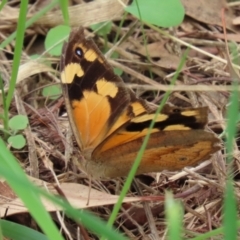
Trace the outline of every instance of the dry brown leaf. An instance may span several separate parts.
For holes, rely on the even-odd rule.
[[[225,0],[203,0],[199,1],[185,0],[181,0],[181,1],[184,6],[186,14],[187,15],[198,21],[212,25],[215,25],[222,26],[221,11],[227,7]],[[232,23],[233,15],[232,11],[229,8],[226,12],[225,10],[226,27],[229,29],[235,29]]]
[[[32,60],[27,62],[26,63],[21,65],[19,68],[17,79],[16,83],[18,84],[22,81],[35,74],[36,74],[44,72],[55,72],[57,71],[50,67],[45,64],[41,63],[37,61]],[[0,89],[0,106],[2,103],[2,98],[1,96],[2,92]],[[8,90],[8,86],[4,88],[4,91],[7,92]]]
[[[0,195],[1,203],[3,202],[2,198],[5,199],[15,199],[16,197],[15,193],[12,190],[6,182],[5,180],[1,179],[0,182]]]
[[[6,22],[9,21],[13,21],[13,22],[17,20],[19,16],[19,9],[15,8],[16,7],[11,7],[6,4],[5,4],[4,8],[0,11],[0,21],[2,24],[5,20]]]
[[[107,0],[99,0],[91,2],[79,4],[74,6],[70,6],[68,9],[70,21],[70,25],[73,27],[82,25],[83,26],[89,26],[89,25],[102,22],[120,18],[123,14],[124,8],[123,10],[123,5],[120,4],[119,1]],[[37,24],[44,26],[48,26],[53,27],[57,25],[63,24],[63,20],[61,10],[58,10],[53,12],[53,11],[48,13],[37,21]],[[124,0],[122,2],[126,4],[127,0]]]
[[[154,61],[157,65],[166,69],[177,69],[178,66],[181,59],[177,56],[173,54],[166,50],[164,42],[153,42],[155,43],[148,44],[147,47],[149,57],[154,58],[159,58],[159,60],[155,61]],[[145,45],[144,47],[143,45],[138,51],[141,55],[146,56],[147,56],[146,49]]]
[[[232,20],[234,26],[235,25],[240,25],[240,17],[237,17]]]
[[[87,186],[75,183],[62,183],[60,187],[65,196],[71,205],[78,209],[94,207],[108,205],[116,203],[119,197],[118,195],[112,195],[92,189],[91,188],[89,204],[87,205],[89,189]],[[7,216],[12,215],[18,213],[28,212],[28,210],[23,204],[21,200],[15,196],[14,192],[10,189],[6,183],[0,183],[1,208],[0,212],[1,216]],[[60,206],[56,206],[52,203],[45,199],[41,199],[47,211],[54,211],[61,210]],[[54,194],[57,194],[54,188],[49,184],[43,181],[36,179],[30,178],[39,186],[47,186],[49,191]],[[142,197],[126,197],[122,202],[133,202],[140,201]]]
[[[26,79],[31,76],[35,74],[41,73],[44,72],[55,72],[57,71],[50,67],[45,64],[41,63],[37,61],[32,60],[27,62],[26,63],[21,65],[19,68],[17,79],[17,83],[21,82],[22,80]]]
[[[84,2],[80,4],[68,7],[69,16],[70,20],[70,24],[72,27],[77,26],[88,26],[92,24],[98,23],[115,19],[119,19],[123,14],[124,9],[123,5],[118,2],[120,1],[106,0],[99,0],[96,1],[85,3]],[[64,23],[61,10],[52,10],[36,21],[34,25],[41,25],[42,28],[47,26],[50,28]],[[10,7],[5,5],[3,9],[1,10],[0,15],[0,22],[3,23],[9,24],[9,22],[12,24],[17,23],[19,15],[19,9]],[[30,12],[27,16],[28,19],[32,17],[35,13]],[[125,4],[129,1],[127,0],[122,0],[122,3]]]

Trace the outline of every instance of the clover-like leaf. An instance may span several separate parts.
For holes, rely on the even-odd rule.
[[[8,142],[12,147],[16,149],[20,149],[24,147],[26,144],[26,140],[23,135],[19,134],[17,135],[11,136],[8,138]]]
[[[9,127],[13,130],[17,131],[18,130],[22,130],[26,128],[28,123],[28,118],[26,116],[22,115],[17,115],[13,117],[9,120]]]
[[[50,54],[54,56],[60,56],[61,54],[63,43],[64,41],[62,40],[66,39],[69,34],[71,29],[70,28],[69,26],[60,25],[49,30],[49,32],[48,32],[44,43],[46,51],[47,49],[49,53]]]
[[[180,24],[183,20],[185,11],[183,6],[180,0],[169,0],[165,1],[157,0],[133,0],[132,4],[129,6],[125,8],[125,10],[143,21],[148,23],[158,25],[156,26],[167,27],[176,26]]]
[[[59,85],[55,85],[51,86],[48,86],[43,88],[42,95],[45,97],[47,97],[53,100],[59,98],[59,97],[62,93],[62,90]]]
[[[90,26],[91,29],[95,31],[96,29],[97,33],[98,34],[101,36],[104,36],[110,33],[112,26],[112,22],[103,22],[95,24],[94,24]]]

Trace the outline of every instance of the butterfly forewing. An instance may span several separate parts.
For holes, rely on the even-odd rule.
[[[87,149],[93,149],[98,145],[112,132],[129,120],[135,115],[129,103],[141,103],[129,89],[127,89],[123,82],[113,71],[92,40],[84,39],[83,29],[71,32],[68,42],[64,45],[61,63],[61,75],[63,90],[65,96],[66,104],[73,131],[82,150]],[[143,105],[140,104],[142,113],[146,111]]]

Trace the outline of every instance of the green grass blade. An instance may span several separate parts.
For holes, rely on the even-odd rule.
[[[227,158],[226,158],[228,165],[228,171],[227,182],[225,188],[224,200],[223,209],[223,230],[225,239],[230,239],[232,240],[237,239],[237,233],[238,229],[237,224],[237,203],[234,191],[233,182],[233,173],[232,164],[233,160],[232,155],[234,148],[233,143],[236,135],[238,122],[239,106],[239,101],[237,88],[238,84],[236,79],[233,83],[233,91],[230,97],[230,104],[227,110],[227,117],[226,138],[227,136],[226,146]]]
[[[0,4],[0,11],[1,11],[7,2],[7,0],[2,0]]]
[[[154,118],[151,122],[148,132],[145,137],[142,145],[140,150],[137,155],[132,167],[125,182],[122,190],[117,203],[115,204],[111,215],[108,221],[108,226],[112,226],[121,207],[122,202],[128,191],[130,187],[137,170],[138,167],[140,163],[150,137],[150,132],[153,127],[158,115],[159,114],[171,92],[171,86],[175,84],[177,78],[185,62],[188,52],[189,51],[186,51],[182,58],[175,75],[174,76],[169,87],[170,90],[166,92],[164,96],[162,101],[157,110]]]
[[[232,156],[231,156],[233,149],[233,141],[235,137],[237,129],[238,118],[239,112],[238,114],[239,106],[238,94],[237,88],[237,84],[235,83],[234,82],[233,91],[230,97],[230,104],[227,110],[227,114],[228,118],[226,130],[227,138],[226,144],[227,158],[227,163],[231,163],[232,159]]]
[[[6,147],[1,138],[0,141],[0,166],[1,170],[6,169],[2,176],[4,176],[9,173],[13,173],[17,177],[18,177],[22,183],[19,187],[19,182],[12,178],[6,178],[7,182],[17,195],[21,198],[24,203],[28,208],[30,212],[36,221],[49,238],[54,239],[63,239],[57,229],[55,225],[52,221],[49,214],[45,209],[40,199],[40,195],[30,189],[28,186],[31,186],[28,179],[19,165],[13,156],[10,152]]]
[[[174,199],[172,194],[168,192],[165,195],[165,208],[167,224],[168,232],[168,239],[171,240],[180,240],[182,239],[181,234],[182,236],[182,232],[183,226],[182,228],[183,216],[183,210],[181,205],[179,201]]]
[[[10,186],[13,190],[22,200],[30,212],[45,234],[51,239],[57,240],[62,238],[60,234],[57,230],[48,213],[42,204],[39,196],[41,195],[58,205],[62,207],[65,211],[67,215],[79,223],[80,223],[100,236],[106,236],[108,239],[125,240],[127,239],[121,235],[111,228],[106,226],[107,224],[100,220],[96,217],[89,213],[85,211],[80,211],[72,207],[69,203],[58,197],[52,195],[43,190],[38,188],[31,183],[26,176],[11,153],[6,147],[3,141],[0,138],[0,175],[4,177],[7,181]]]
[[[61,9],[64,20],[65,25],[69,26],[70,24],[68,9],[68,0],[59,0],[59,2]]]
[[[233,182],[230,180],[228,180],[226,186],[225,194],[224,198],[223,217],[223,226],[224,238],[233,240],[237,239],[237,233],[238,229],[237,222],[237,204],[233,186]]]
[[[24,36],[25,30],[25,25],[27,12],[28,6],[28,1],[21,1],[20,10],[17,26],[17,34],[16,43],[14,51],[14,56],[13,60],[12,73],[9,85],[9,89],[8,94],[6,100],[6,106],[7,110],[9,109],[10,105],[13,95],[16,83],[17,76],[20,63],[21,56],[23,45]]]
[[[0,115],[0,117],[3,121],[4,127],[5,128],[0,130],[4,133],[4,139],[6,139],[9,134],[8,129],[8,110],[6,106],[6,97],[4,89],[3,80],[1,74],[0,76],[0,89],[2,93],[2,100],[3,110],[3,114]]]

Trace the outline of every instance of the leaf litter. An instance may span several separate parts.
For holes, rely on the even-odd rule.
[[[148,41],[148,54],[144,51],[145,47],[143,41],[140,22],[134,23],[135,19],[129,17],[126,24],[120,29],[120,36],[125,36],[130,29],[134,32],[124,40],[121,45],[115,47],[111,40],[115,36],[119,21],[123,12],[116,1],[105,1],[101,8],[111,9],[107,11],[100,11],[97,4],[93,2],[83,4],[76,1],[69,9],[71,26],[84,26],[108,20],[113,20],[112,32],[108,35],[109,39],[107,45],[119,54],[119,59],[109,59],[110,64],[124,70],[123,79],[138,95],[154,103],[160,103],[165,89],[176,70],[182,53],[187,48],[175,39],[180,39],[187,44],[191,44],[189,56],[176,83],[176,89],[171,94],[168,101],[182,107],[208,106],[210,110],[208,128],[219,134],[226,128],[226,107],[228,103],[230,91],[228,85],[232,83],[231,73],[227,61],[224,39],[239,43],[238,16],[239,6],[217,0],[205,1],[196,1],[182,0],[186,13],[183,23],[174,29],[164,30],[174,37],[170,39],[146,26],[145,31]],[[29,56],[36,53],[43,54],[44,39],[48,30],[62,23],[61,11],[57,8],[50,11],[25,32],[25,47],[28,51],[24,50],[18,76],[17,91],[19,99],[25,104],[20,104],[13,101],[10,112],[11,116],[25,112],[29,118],[30,126],[25,132],[28,144],[22,151],[12,151],[25,170],[31,177],[32,181],[43,187],[47,186],[53,194],[59,194],[54,187],[57,178],[64,195],[70,203],[79,208],[87,208],[100,217],[107,220],[112,209],[112,205],[116,202],[124,180],[120,179],[110,179],[103,181],[93,180],[91,184],[91,197],[88,207],[86,204],[89,187],[89,178],[75,167],[74,161],[78,161],[80,155],[79,150],[71,134],[64,105],[61,99],[55,100],[47,99],[40,94],[45,85],[59,84],[58,66],[59,58],[52,59],[48,54],[44,55],[52,64],[47,66],[41,61],[29,60]],[[115,223],[115,227],[126,234],[130,239],[149,239],[154,230],[150,227],[149,214],[153,217],[159,240],[166,235],[166,226],[164,220],[164,208],[162,196],[166,190],[171,190],[175,196],[181,198],[185,210],[183,222],[185,229],[191,231],[185,233],[185,238],[192,237],[190,232],[203,233],[221,226],[222,218],[221,214],[224,189],[227,173],[224,151],[220,151],[210,159],[193,168],[187,168],[177,172],[164,171],[156,174],[149,173],[139,177],[139,184],[144,197],[138,195],[134,186],[126,197],[120,213]],[[11,216],[12,220],[17,212],[21,223],[26,224],[23,213],[28,211],[2,179],[0,186],[1,206],[1,216]],[[1,42],[15,30],[19,12],[18,5],[10,4],[0,12]],[[5,91],[7,90],[12,61],[8,54],[14,52],[14,42],[0,53]],[[238,140],[236,139],[234,157],[234,175],[236,196],[239,202],[239,191],[237,184],[239,173],[239,157]],[[222,8],[226,8],[226,21],[227,35],[223,35],[221,13]],[[40,1],[32,2],[30,16],[41,7]],[[57,211],[56,207],[48,202],[44,202],[47,211]],[[101,47],[105,41],[89,32]],[[143,198],[147,202],[149,209],[142,205]],[[75,230],[71,230],[73,239],[76,239]],[[89,239],[97,239],[94,235],[89,234]],[[222,91],[216,91],[217,87],[222,87]],[[35,154],[28,150],[35,148]],[[157,86],[160,90],[152,92]],[[199,85],[206,87],[203,91]],[[76,227],[73,223],[70,228]]]

